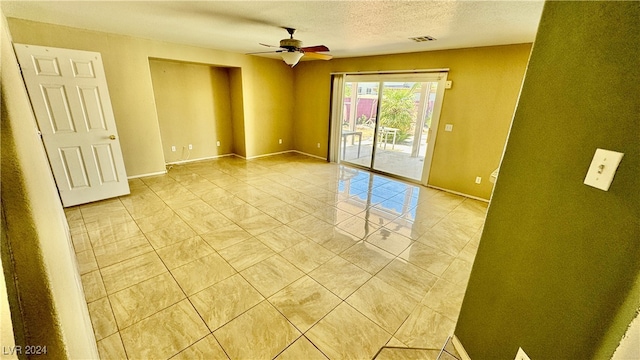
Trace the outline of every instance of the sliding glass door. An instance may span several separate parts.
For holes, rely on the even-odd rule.
[[[341,140],[340,157],[341,161],[347,162],[365,167],[370,167],[372,162],[373,149],[375,137],[376,116],[377,112],[379,82],[345,82],[344,88],[343,111],[343,119],[341,131]]]
[[[428,182],[428,174],[433,148],[430,137],[434,138],[441,104],[446,73],[373,75],[347,75],[344,80],[341,98],[342,102],[341,127],[333,127],[340,130],[340,155],[338,161],[424,183]]]

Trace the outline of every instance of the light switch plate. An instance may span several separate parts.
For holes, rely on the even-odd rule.
[[[608,191],[620,162],[624,154],[619,152],[612,151],[598,148],[595,153],[594,157],[589,168],[584,181],[584,184],[606,191]]]
[[[524,352],[524,351],[521,347],[519,348],[514,360],[531,360],[528,355]]]
[[[451,89],[452,87],[452,81],[450,80],[448,81],[446,81],[445,84],[445,89]]]
[[[451,132],[453,128],[453,124],[446,124],[445,127],[445,131],[450,132]]]

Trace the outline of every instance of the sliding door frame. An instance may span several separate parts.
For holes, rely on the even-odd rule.
[[[379,96],[382,96],[383,83],[387,81],[428,82],[437,82],[436,101],[433,108],[430,131],[423,167],[421,180],[412,179],[374,169],[375,155],[379,123],[377,118],[374,131],[373,148],[371,166],[365,167],[357,164],[349,163],[351,166],[417,183],[427,186],[428,184],[438,130],[441,110],[444,99],[445,86],[449,69],[434,69],[432,70],[420,70],[388,72],[331,73],[333,80],[330,129],[329,158],[330,162],[340,163],[340,143],[343,119],[343,103],[344,85],[348,82],[379,82]],[[381,101],[377,101],[377,114],[380,114]],[[337,86],[342,87],[337,90]]]

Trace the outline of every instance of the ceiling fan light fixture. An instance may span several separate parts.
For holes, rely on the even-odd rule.
[[[292,67],[296,65],[299,61],[303,55],[303,53],[299,51],[288,51],[280,53],[284,62],[288,65]]]

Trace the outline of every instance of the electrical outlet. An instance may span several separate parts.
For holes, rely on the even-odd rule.
[[[482,178],[478,176],[477,178],[476,176],[475,182],[476,184],[480,184],[482,180]]]
[[[221,145],[220,141],[217,141],[217,146],[220,147]]]
[[[279,144],[282,144],[282,139],[279,139]]]
[[[317,148],[320,148],[320,143],[317,143]]]
[[[453,129],[453,124],[446,124],[445,127],[445,131],[447,132],[451,132]]]
[[[189,144],[188,147],[189,150],[192,150],[193,149],[193,145],[191,144]]]
[[[171,151],[174,152],[176,152],[176,146],[174,145],[171,146]]]
[[[514,360],[531,360],[530,358],[524,351],[520,346]]]

